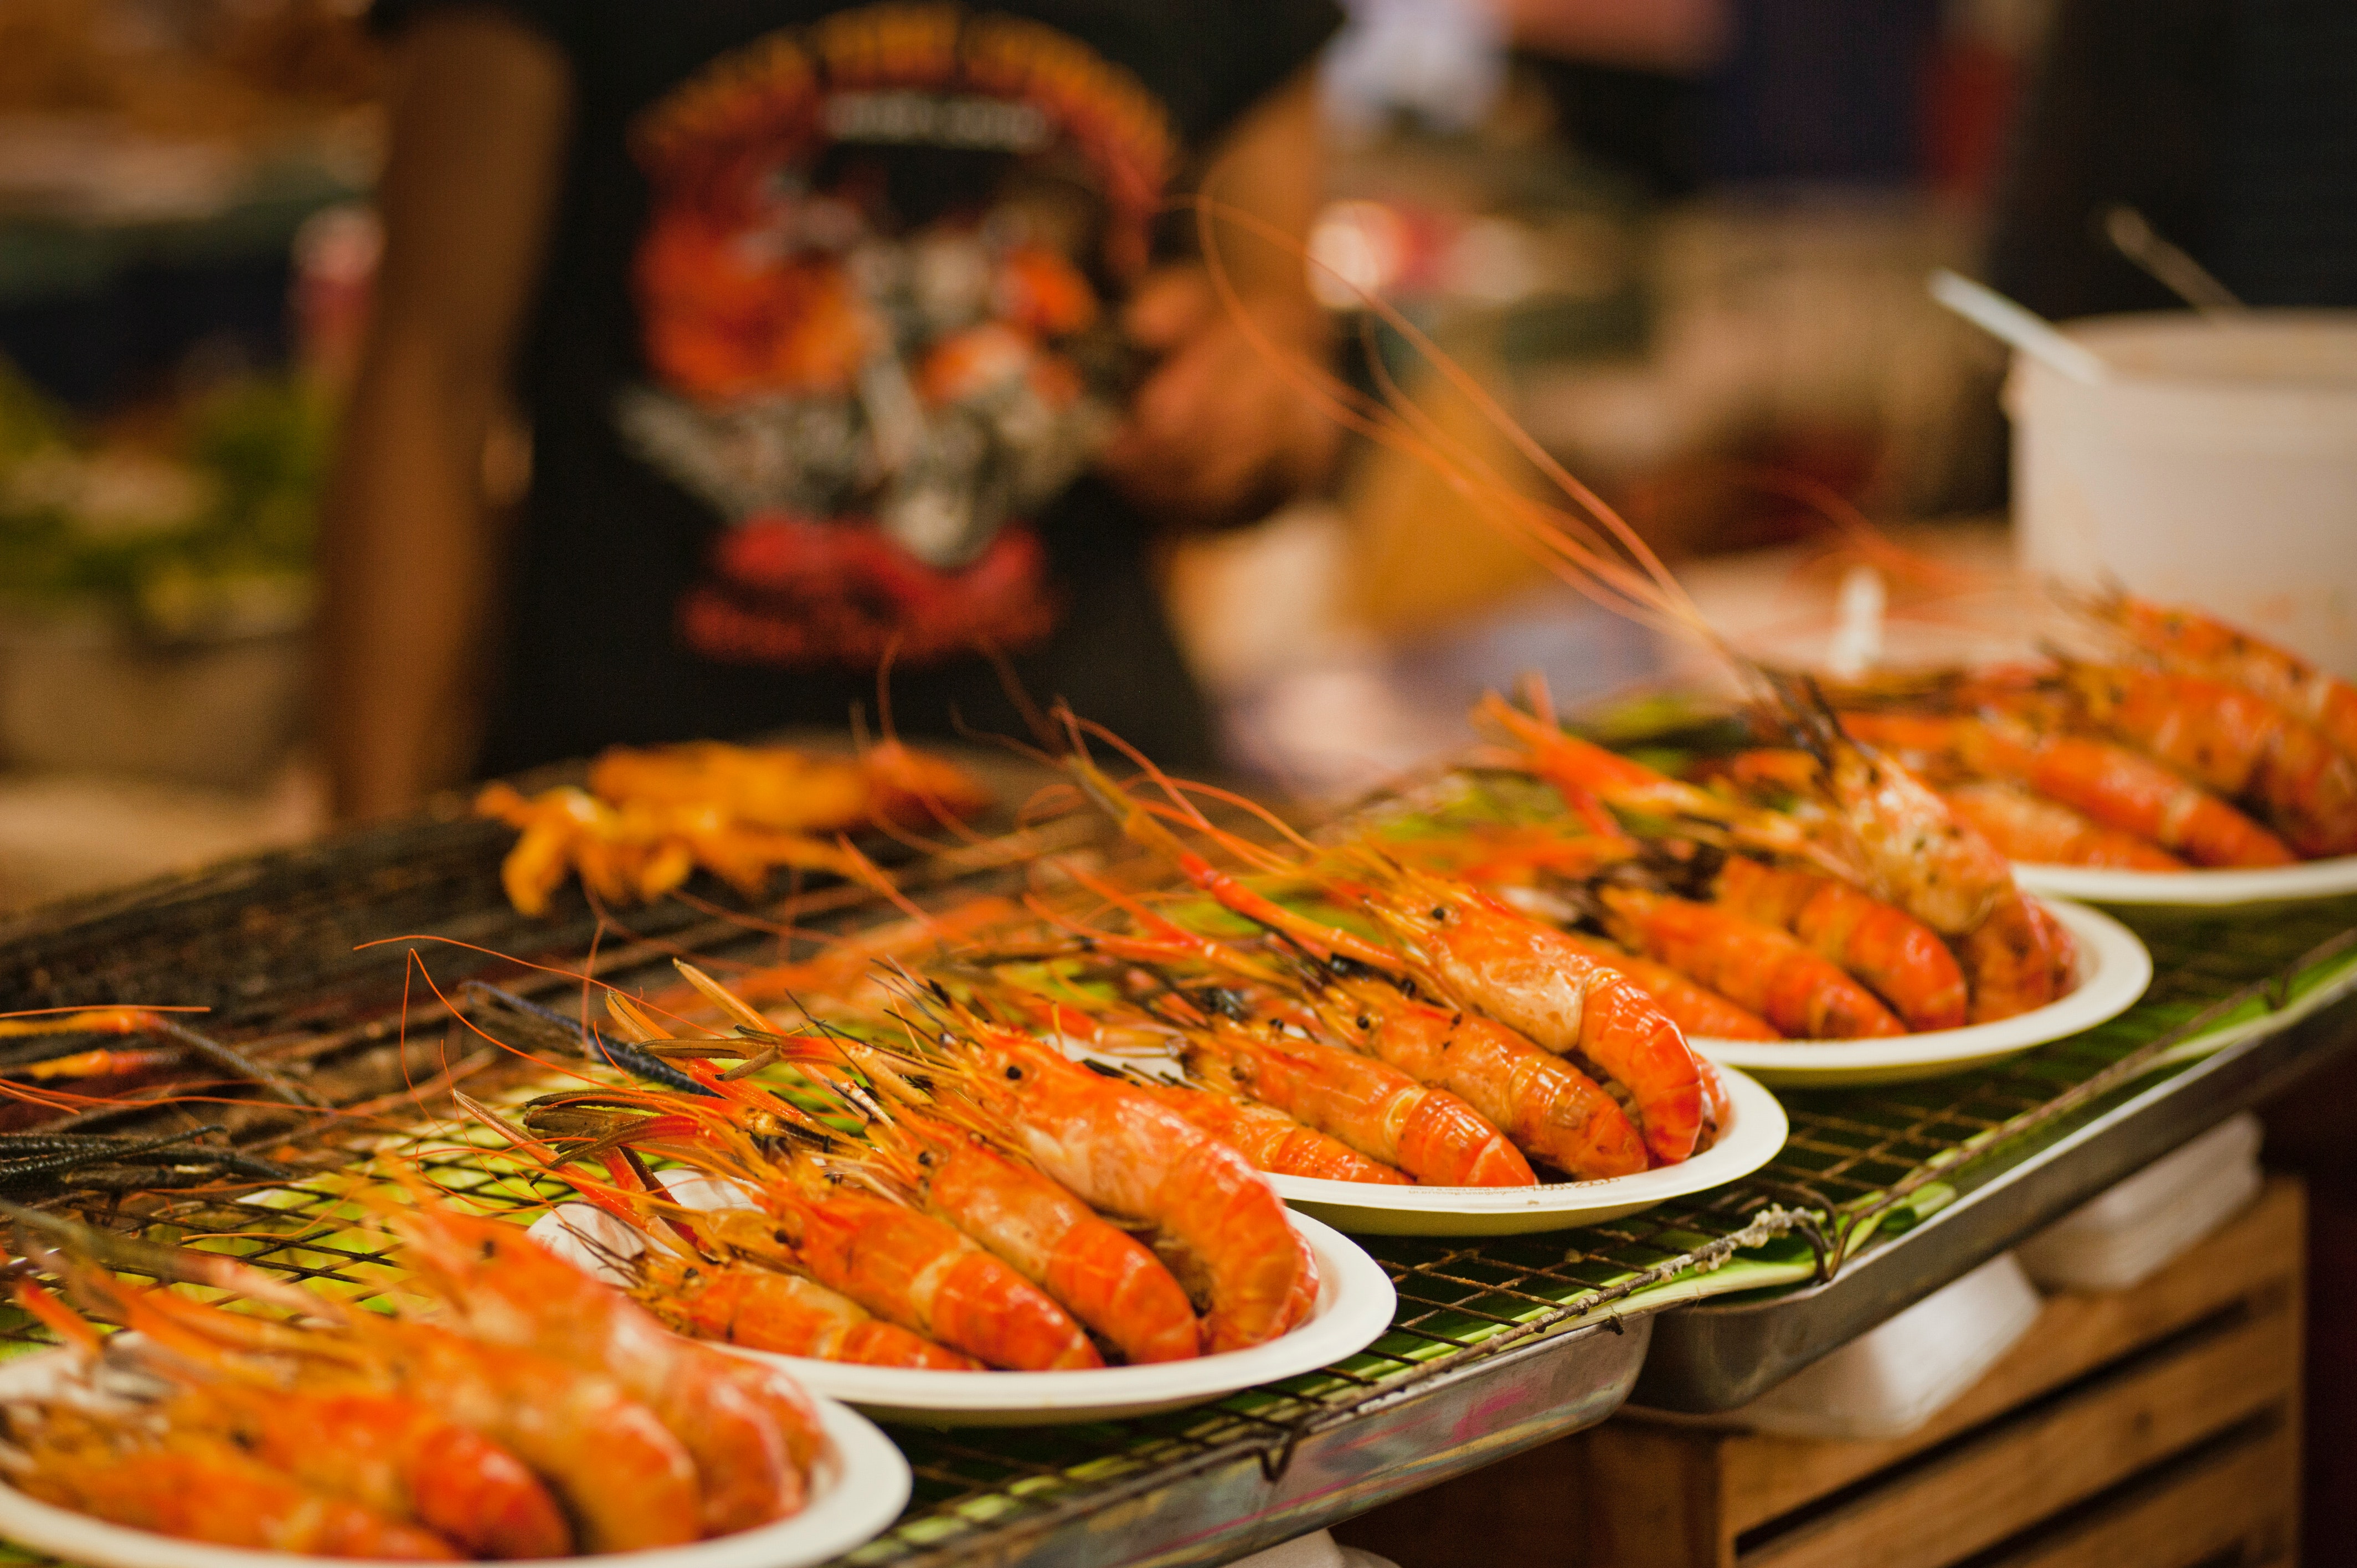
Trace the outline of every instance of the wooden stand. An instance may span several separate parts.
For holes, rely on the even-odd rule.
[[[2184,1568],[2221,1562],[2269,1565],[2297,1561],[2305,1208],[2299,1183],[2277,1177],[2248,1212],[2132,1292],[2050,1297],[2033,1331],[1975,1386],[1915,1434],[1885,1442],[1820,1441],[1708,1430],[1648,1420],[1636,1412],[1348,1522],[1337,1538],[1416,1568],[1497,1564],[1499,1568],[1946,1568],[1969,1562],[1973,1568]]]

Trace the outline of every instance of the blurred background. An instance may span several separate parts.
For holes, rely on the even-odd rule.
[[[2002,554],[1991,517],[2005,492],[1996,350],[1928,302],[1925,271],[1979,258],[2015,103],[2049,19],[2049,0],[1695,0],[1623,7],[1568,0],[1359,0],[1321,64],[1323,104],[1338,153],[1314,250],[1338,274],[1383,295],[1481,381],[1550,453],[1623,508],[1723,616],[1755,624],[1830,603],[1838,575],[1815,510],[1752,482],[1759,470],[1817,483],[1913,541],[1966,559]],[[314,509],[379,245],[367,198],[381,153],[382,71],[359,0],[11,0],[0,9],[0,908],[307,835],[325,820],[305,730]],[[1352,790],[1454,742],[1469,699],[1534,667],[1571,700],[1657,678],[1673,651],[1559,587],[1405,459],[1361,449],[1327,498],[1170,550],[1166,587],[1238,771],[1310,797]],[[1345,287],[1323,290],[1349,340],[1363,330],[1405,392],[1509,473],[1529,467]]]

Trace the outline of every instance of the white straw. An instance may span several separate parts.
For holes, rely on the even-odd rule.
[[[1935,300],[2002,340],[2061,374],[2085,384],[2101,384],[2109,378],[2109,369],[2100,356],[2061,334],[2051,324],[2001,294],[1945,268],[1931,273],[1928,290]]]

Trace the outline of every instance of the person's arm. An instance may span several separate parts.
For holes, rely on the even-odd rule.
[[[483,666],[498,563],[483,485],[485,442],[505,398],[511,360],[526,314],[560,180],[572,99],[568,66],[554,45],[520,24],[488,12],[428,10],[402,37],[389,160],[377,193],[387,235],[371,317],[323,516],[319,722],[335,813],[348,821],[396,813],[462,778],[479,720]]]
[[[1159,361],[1134,395],[1125,421],[1100,456],[1099,468],[1124,492],[1162,517],[1200,525],[1248,521],[1324,477],[1340,447],[1340,431],[1276,370],[1222,306],[1200,263],[1159,269],[1142,282],[1125,312],[1124,328]],[[1226,224],[1214,226],[1222,260],[1246,311],[1274,344],[1321,364],[1327,349],[1328,322],[1309,292],[1304,258],[1310,227],[1323,199],[1324,160],[1313,78],[1306,70],[1249,111],[1224,142],[1201,186],[1206,197],[1246,211],[1283,231],[1291,243],[1275,244]]]

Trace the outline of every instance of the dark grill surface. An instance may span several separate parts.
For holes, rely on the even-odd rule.
[[[49,1123],[129,1133],[221,1122],[239,1146],[317,1174],[300,1186],[111,1197],[70,1191],[49,1202],[163,1240],[237,1232],[212,1244],[341,1294],[369,1294],[397,1273],[368,1232],[355,1229],[318,1178],[364,1163],[390,1128],[405,1124],[435,1180],[490,1205],[537,1205],[565,1190],[457,1144],[452,1122],[421,1132],[404,1086],[442,1092],[453,1078],[488,1098],[545,1078],[548,1068],[513,1061],[450,1018],[428,991],[480,973],[564,1004],[569,980],[476,949],[572,967],[622,982],[668,983],[660,966],[675,950],[751,963],[806,950],[776,929],[863,922],[892,912],[850,888],[822,887],[733,917],[717,893],[623,914],[604,928],[573,891],[544,922],[509,913],[496,879],[505,830],[456,819],[404,825],[32,914],[0,926],[0,1009],[137,1002],[209,1004],[201,1027],[361,1116],[327,1114],[253,1098],[249,1085],[223,1084],[219,1103],[192,1108],[105,1107]],[[2201,1011],[2254,984],[2234,1015],[2255,1015],[2341,975],[2357,955],[2335,940],[2357,923],[2357,899],[2241,916],[2131,915],[2156,956],[2157,980],[2144,1002],[2113,1023],[2000,1065],[1934,1082],[1867,1090],[1784,1092],[1793,1133],[1781,1156],[1750,1180],[1606,1226],[1480,1241],[1371,1239],[1401,1295],[1394,1327],[1365,1353],[1320,1372],[1158,1418],[1028,1430],[895,1428],[918,1479],[902,1521],[855,1560],[984,1556],[997,1533],[1090,1512],[1159,1479],[1249,1454],[1280,1468],[1296,1443],[1376,1399],[1612,1310],[1640,1311],[1669,1296],[1799,1283],[1866,1247],[1903,1246],[1910,1223],[1951,1193],[2040,1150],[2169,1068],[2153,1060]],[[908,881],[948,897],[1010,883],[1029,838],[909,868]],[[471,944],[383,942],[416,934]]]

